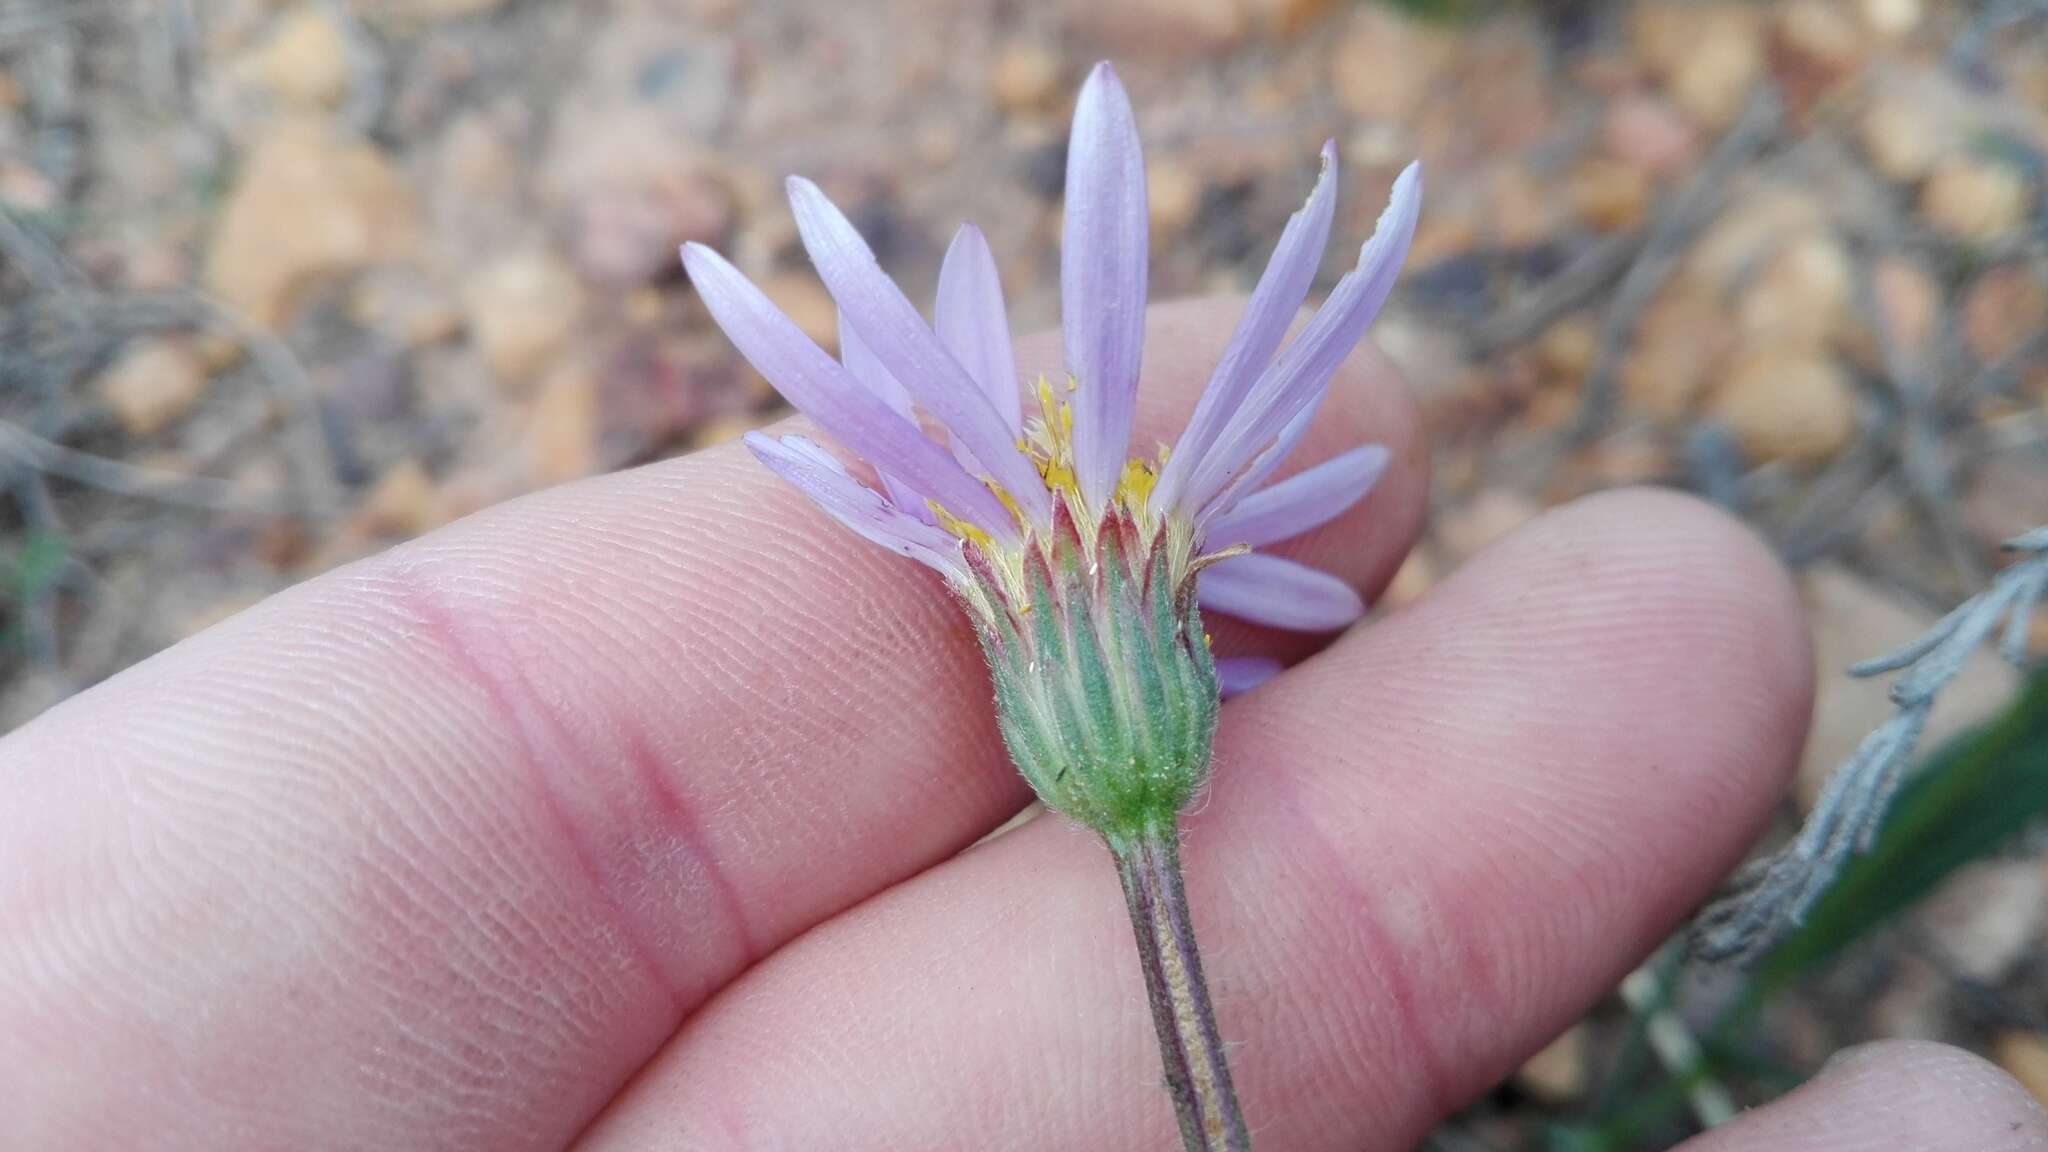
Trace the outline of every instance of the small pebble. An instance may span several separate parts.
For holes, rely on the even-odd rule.
[[[1963,331],[1966,347],[1979,364],[1995,363],[2048,326],[2048,288],[2027,264],[2006,264],[1987,271],[1969,286],[1963,307]]]
[[[1608,108],[1603,121],[1603,145],[1618,160],[1660,178],[1669,178],[1687,170],[1698,156],[1699,134],[1686,119],[1664,99],[1648,94],[1634,93],[1617,98]]]
[[[1590,315],[1579,313],[1557,322],[1544,332],[1537,345],[1539,362],[1545,374],[1557,381],[1571,383],[1582,381],[1592,364],[1597,352],[1599,335],[1597,325]]]
[[[1920,25],[1924,15],[1923,0],[1862,0],[1860,10],[1863,21],[1873,32],[1888,39],[1897,39],[1908,35]]]
[[[575,271],[545,248],[534,247],[502,255],[473,274],[462,290],[463,304],[469,329],[502,385],[517,386],[535,378],[550,365],[580,331],[583,312],[584,289]]]
[[[188,341],[163,337],[144,341],[128,348],[101,377],[97,386],[101,399],[130,436],[144,438],[155,436],[183,418],[205,395],[211,380],[203,362]]]
[[[1443,517],[1436,530],[1436,537],[1454,562],[1464,562],[1491,544],[1535,518],[1543,508],[1528,495],[1511,488],[1495,487],[1482,490],[1464,504]]]
[[[1824,88],[1855,72],[1871,55],[1864,41],[1864,29],[1856,17],[1836,0],[1793,0],[1778,7],[1774,15],[1773,38],[1775,51],[1784,69],[1798,73],[1798,79]]]
[[[1661,293],[1644,315],[1634,345],[1626,352],[1619,371],[1622,394],[1629,407],[1661,423],[1676,423],[1691,413],[1731,346],[1733,333],[1729,319],[1712,294],[1675,286]]]
[[[1827,231],[1814,231],[1791,241],[1774,254],[1738,301],[1737,322],[1744,341],[1752,346],[1773,343],[1821,349],[1848,326],[1851,317],[1853,280],[1850,257],[1843,243]]]
[[[528,424],[526,450],[533,476],[540,485],[556,484],[588,475],[597,470],[596,444],[599,413],[598,382],[594,374],[581,364],[569,363],[553,371],[532,407]]]
[[[1391,610],[1401,608],[1417,600],[1433,586],[1437,579],[1436,567],[1424,549],[1418,546],[1410,551],[1382,594],[1378,602],[1379,606]]]
[[[309,3],[285,13],[269,40],[241,65],[254,81],[285,103],[311,109],[327,109],[339,104],[348,91],[350,68],[348,38],[331,10],[325,6]]]
[[[1941,289],[1925,265],[1911,257],[1893,255],[1880,260],[1872,274],[1876,301],[1885,318],[1890,336],[1901,353],[1911,357],[1924,357],[1932,350],[1941,308]]]
[[[1632,165],[1609,159],[1595,158],[1580,166],[1571,177],[1570,192],[1573,205],[1579,216],[1597,230],[1610,232],[1632,230],[1641,226],[1648,215],[1652,197],[1652,183],[1646,171]]]
[[[1385,4],[1356,7],[1330,53],[1331,87],[1340,108],[1362,120],[1407,120],[1429,96],[1456,57],[1457,41],[1447,30],[1403,16]]]
[[[1524,1063],[1514,1076],[1515,1084],[1543,1103],[1553,1105],[1568,1104],[1582,1096],[1587,1084],[1587,1051],[1589,1039],[1586,1025],[1582,1023],[1571,1027]]]
[[[1852,387],[1832,358],[1811,350],[1778,347],[1751,352],[1733,366],[1712,400],[1711,413],[1727,425],[1753,460],[1815,463],[1825,460],[1847,445],[1857,429],[1857,403]]]
[[[1003,48],[988,71],[991,95],[998,107],[1012,115],[1047,111],[1062,94],[1062,79],[1059,59],[1051,52],[1035,45],[1017,44]]]
[[[409,457],[388,469],[375,485],[357,513],[357,523],[369,535],[403,538],[414,537],[436,525],[436,492],[433,480],[419,460]]]
[[[1185,166],[1170,160],[1157,160],[1148,165],[1146,186],[1151,238],[1155,244],[1177,238],[1194,220],[1201,204],[1202,184],[1199,178]]]
[[[1953,239],[1983,244],[2013,234],[2027,218],[2033,194],[2025,177],[2011,166],[1978,156],[1958,155],[1940,162],[1929,176],[1920,199],[1921,215],[1931,227]]]

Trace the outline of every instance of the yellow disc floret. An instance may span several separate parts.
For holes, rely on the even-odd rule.
[[[1074,412],[1068,396],[1081,386],[1069,375],[1063,388],[1043,374],[1032,383],[1039,411],[1025,420],[1016,448],[1026,455],[1076,531],[1072,540],[1092,562],[1099,527],[1115,519],[1135,534],[1126,541],[1140,552],[1149,552],[1156,542],[1164,547],[1168,570],[1176,584],[1207,564],[1244,549],[1232,549],[1206,558],[1193,555],[1193,524],[1151,505],[1159,478],[1169,458],[1169,449],[1162,445],[1152,458],[1133,457],[1126,461],[1105,508],[1090,507],[1081,490],[1076,472],[1073,436]],[[1009,603],[1029,609],[1030,594],[1025,577],[1027,553],[1034,548],[1049,559],[1061,544],[1051,538],[1053,525],[1028,522],[1015,500],[998,485],[983,479],[1016,519],[1023,536],[1023,548],[1007,548],[996,543],[990,533],[947,512],[935,503],[930,507],[937,524],[979,554]]]

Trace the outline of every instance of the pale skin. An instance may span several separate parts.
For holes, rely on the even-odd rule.
[[[1091,836],[1046,818],[960,854],[1027,799],[1001,752],[972,636],[931,575],[840,530],[733,446],[516,501],[280,596],[67,703],[0,744],[0,1147],[214,1149],[1165,1149],[1177,1145],[1114,868]],[[1679,496],[1634,491],[1568,505],[1494,545],[1406,610],[1323,643],[1213,623],[1219,653],[1272,653],[1300,663],[1224,711],[1213,792],[1187,824],[1189,895],[1245,1111],[1263,1152],[1404,1148],[1583,1013],[1680,922],[1746,850],[1784,787],[1804,732],[1813,676],[1794,590],[1769,553],[1735,522]],[[1957,1050],[1911,1043],[1858,1050],[1788,1097],[1686,1147],[1688,1152],[1892,1148],[1972,1152],[2048,1139],[2048,1122],[2012,1080]],[[1389,444],[1396,462],[1366,504],[1284,551],[1345,574],[1371,597],[1386,585],[1423,522],[1425,458],[1415,407],[1378,359],[1350,362],[1294,468],[1366,439]],[[1178,429],[1239,308],[1211,301],[1153,310],[1138,425],[1148,440]],[[1056,366],[1057,336],[1019,344],[1028,372]]]

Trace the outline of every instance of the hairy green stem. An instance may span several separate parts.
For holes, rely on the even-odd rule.
[[[1249,1152],[1250,1138],[1235,1095],[1200,962],[1180,868],[1176,828],[1170,824],[1126,841],[1114,838],[1108,842],[1117,863],[1134,931],[1169,1089],[1187,1152]]]

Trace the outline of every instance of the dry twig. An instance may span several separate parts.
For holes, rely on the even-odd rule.
[[[1577,416],[1565,437],[1571,444],[1584,444],[1607,426],[1616,405],[1619,367],[1633,339],[1641,315],[1682,259],[1694,235],[1712,218],[1725,186],[1732,176],[1776,135],[1782,116],[1781,101],[1769,86],[1757,89],[1736,122],[1695,175],[1659,212],[1603,316],[1597,353],[1586,379]]]
[[[1477,324],[1468,339],[1475,356],[1486,356],[1534,338],[1557,320],[1580,307],[1606,287],[1634,261],[1643,243],[1641,235],[1630,234],[1604,237],[1583,250],[1571,263],[1526,295]]]
[[[273,502],[252,497],[230,482],[207,477],[185,476],[146,468],[76,450],[41,437],[16,424],[0,420],[0,455],[16,465],[106,491],[167,504],[217,511],[271,513],[282,511]]]

